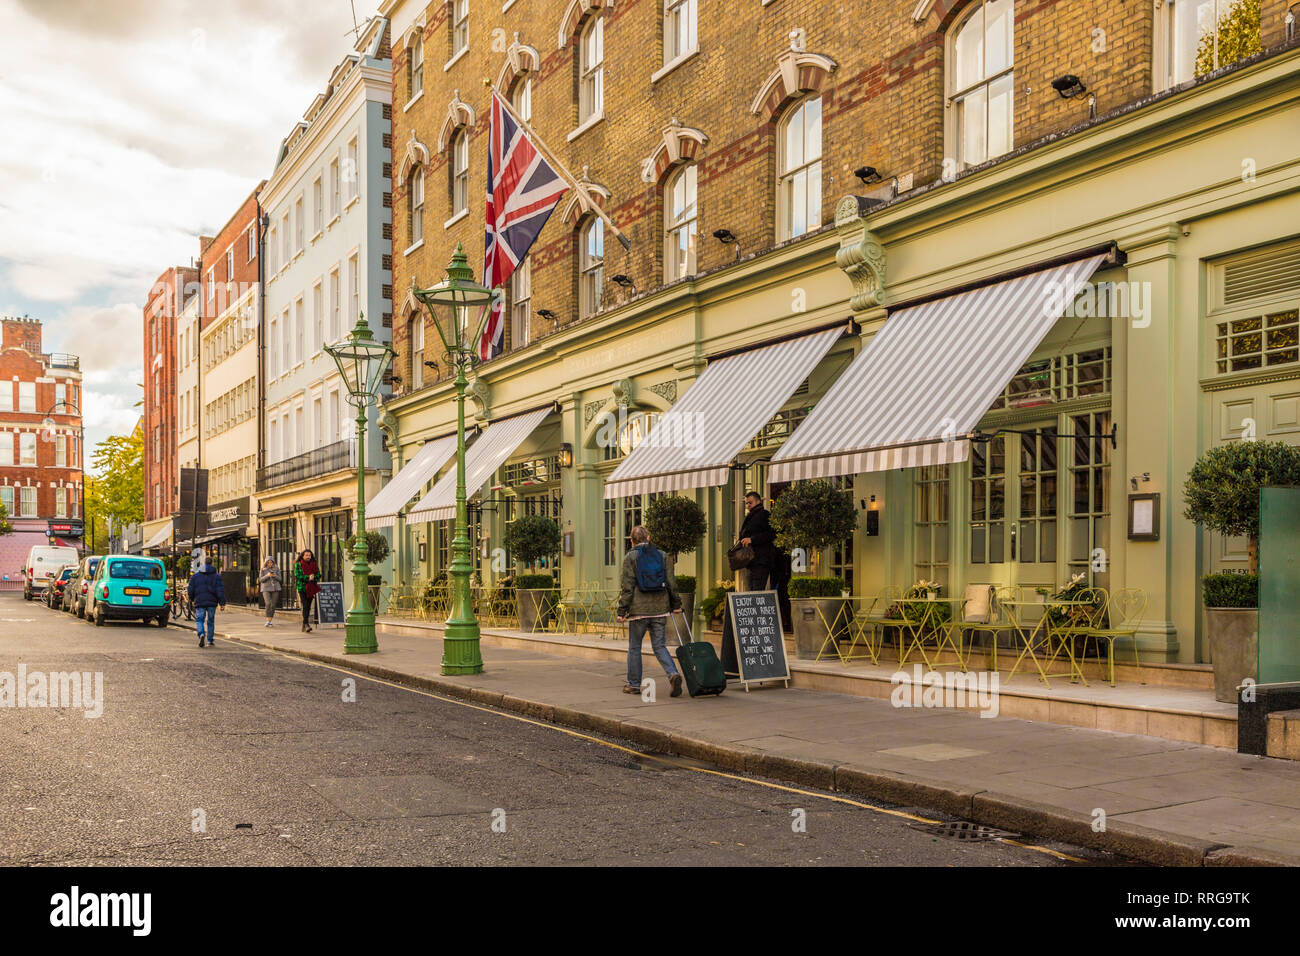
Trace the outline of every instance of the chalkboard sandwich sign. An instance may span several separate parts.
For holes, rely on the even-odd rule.
[[[744,592],[731,592],[727,594],[729,623],[735,647],[740,682],[749,690],[749,684],[781,680],[788,688],[790,676],[785,651],[782,623],[777,592],[773,590]]]
[[[316,609],[318,623],[344,624],[345,614],[343,604],[343,582],[324,581],[319,583],[320,590],[316,596]]]

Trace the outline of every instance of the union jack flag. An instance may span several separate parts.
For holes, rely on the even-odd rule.
[[[492,289],[503,287],[523,260],[567,188],[566,182],[541,154],[520,125],[503,106],[497,94],[493,91],[491,99],[485,228],[485,284]],[[504,341],[504,297],[499,295],[493,298],[492,310],[478,345],[480,359],[487,360],[501,353]]]

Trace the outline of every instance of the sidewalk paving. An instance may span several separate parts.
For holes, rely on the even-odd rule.
[[[303,635],[292,611],[278,616],[276,628],[264,628],[262,616],[233,609],[218,615],[219,635],[566,725],[631,740],[645,748],[705,760],[727,769],[939,811],[1000,828],[1110,851],[1132,859],[1171,865],[1300,865],[1300,764],[1167,739],[1006,718],[981,718],[976,711],[936,708],[897,708],[884,700],[774,685],[746,692],[735,684],[718,698],[670,698],[659,664],[647,657],[645,674],[659,681],[654,704],[620,692],[625,676],[623,665],[482,642],[483,675],[441,676],[441,632],[431,628],[424,637],[380,631],[378,654],[344,655],[342,628],[325,626]]]

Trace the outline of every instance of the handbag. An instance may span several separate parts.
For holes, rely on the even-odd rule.
[[[753,561],[755,556],[753,549],[749,546],[738,542],[726,552],[731,571],[737,571],[747,568]]]

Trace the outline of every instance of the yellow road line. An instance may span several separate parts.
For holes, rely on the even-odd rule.
[[[850,806],[919,823],[937,824],[943,821],[919,816],[902,811],[879,807],[845,797],[812,791],[726,772],[678,764],[661,756],[636,750],[549,722],[541,721],[460,699],[446,696],[298,655],[245,642],[239,638],[226,637],[256,650],[310,664],[437,700],[485,712],[512,720],[555,731],[644,759],[654,760],[682,769]],[[1083,859],[1041,846],[1003,838],[1003,843],[1049,855],[1059,859],[1077,863],[1086,863]]]

